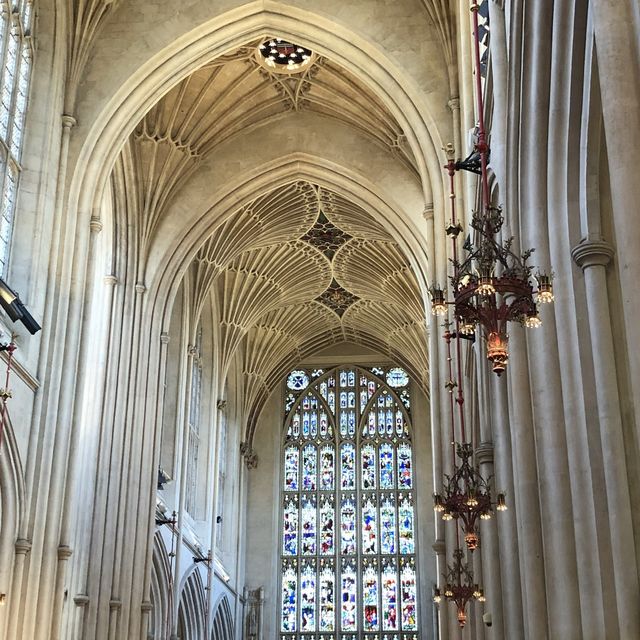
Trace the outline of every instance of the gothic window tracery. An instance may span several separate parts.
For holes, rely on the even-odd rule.
[[[13,225],[17,192],[21,168],[21,157],[30,80],[34,53],[32,34],[32,26],[34,11],[34,0],[13,0],[9,3],[3,2],[0,6],[0,179],[2,183],[0,201],[0,275],[6,275]]]
[[[297,369],[288,376],[285,403],[284,441],[282,451],[281,564],[279,620],[280,640],[418,640],[413,458],[411,440],[409,379],[403,369],[382,367],[372,368],[340,367],[330,371]]]

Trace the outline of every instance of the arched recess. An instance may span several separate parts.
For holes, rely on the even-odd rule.
[[[206,637],[206,624],[205,615],[206,599],[203,582],[198,570],[195,566],[184,581],[181,591],[180,600],[178,610],[178,635],[181,640],[199,640]]]
[[[438,158],[443,144],[437,123],[448,130],[449,120],[438,123],[431,117],[427,96],[400,67],[373,43],[335,21],[282,3],[262,1],[251,3],[221,15],[176,39],[173,43],[138,66],[128,78],[122,78],[113,94],[101,96],[102,104],[79,105],[78,119],[92,124],[89,130],[79,129],[72,144],[72,154],[77,160],[70,159],[70,167],[76,166],[68,188],[70,210],[93,211],[124,141],[145,114],[170,87],[207,62],[269,32],[276,32],[310,47],[328,58],[340,60],[347,70],[361,78],[380,98],[402,126],[416,158],[423,188],[428,189],[430,175],[435,177],[433,199],[437,211],[442,201],[442,183]],[[442,95],[442,103],[446,102],[448,95]]]
[[[17,444],[9,416],[6,413],[1,437],[0,466],[0,593],[11,594],[11,586],[13,575],[16,543],[19,537],[21,526],[24,516],[24,504],[25,496],[24,475]],[[4,607],[0,607],[0,635],[6,628],[12,603],[8,601]]]
[[[171,609],[172,578],[171,574],[170,559],[160,531],[156,531],[153,541],[153,553],[150,585],[151,589],[150,595],[152,607],[152,613],[150,617],[149,635],[153,638],[160,640],[168,633],[169,614]]]
[[[223,596],[218,604],[213,618],[212,633],[211,640],[233,640],[234,636],[234,629],[233,618],[230,605],[227,597]]]

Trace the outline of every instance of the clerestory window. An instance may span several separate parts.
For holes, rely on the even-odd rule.
[[[330,371],[297,369],[288,375],[282,455],[281,516],[280,640],[418,640],[413,453],[411,439],[409,376],[399,367],[340,367]]]
[[[8,264],[18,187],[21,169],[21,157],[30,80],[34,52],[32,36],[32,25],[35,3],[31,0],[14,0],[0,3],[0,179],[1,183],[0,212],[0,275],[6,275]]]

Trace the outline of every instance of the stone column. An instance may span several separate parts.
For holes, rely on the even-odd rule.
[[[606,270],[614,254],[612,247],[603,241],[584,240],[571,251],[575,262],[583,269],[585,281],[599,422],[608,508],[619,630],[620,638],[640,638],[640,593],[631,515],[632,509],[629,491],[619,393],[607,291]]]
[[[595,34],[604,125],[608,157],[617,257],[616,261],[621,285],[622,307],[628,345],[640,345],[640,298],[637,294],[637,282],[640,271],[640,226],[637,215],[640,198],[640,181],[637,176],[637,169],[640,164],[640,61],[638,24],[634,21],[637,16],[637,0],[590,0]],[[640,439],[640,359],[631,354],[628,362],[632,393],[630,399],[634,404],[637,438]]]

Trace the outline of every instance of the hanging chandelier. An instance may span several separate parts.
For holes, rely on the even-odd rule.
[[[507,322],[518,322],[529,329],[542,325],[537,305],[553,302],[554,297],[551,275],[539,272],[533,275],[533,267],[527,263],[534,249],[529,249],[518,255],[513,249],[514,237],[502,239],[501,234],[504,221],[501,208],[491,205],[488,174],[489,149],[484,122],[484,108],[482,92],[480,46],[478,15],[479,6],[474,2],[471,8],[474,23],[475,71],[478,112],[477,139],[472,153],[466,160],[457,162],[451,156],[445,168],[449,174],[452,205],[452,219],[445,231],[452,240],[454,251],[452,259],[453,273],[450,279],[453,300],[448,300],[444,289],[435,283],[430,290],[434,315],[447,315],[449,305],[453,306],[459,333],[472,337],[478,327],[487,341],[487,359],[492,362],[493,371],[500,376],[508,364],[508,343]],[[454,175],[459,169],[479,173],[481,184],[481,205],[473,214],[470,224],[472,231],[463,244],[464,258],[458,258],[457,238],[463,229],[455,218],[455,206]]]
[[[491,477],[485,479],[472,464],[473,451],[470,443],[457,444],[456,455],[460,460],[460,464],[454,464],[454,472],[451,476],[444,474],[443,492],[434,494],[434,510],[442,514],[442,520],[447,521],[455,520],[459,522],[465,537],[465,542],[468,549],[472,552],[479,546],[478,520],[487,520],[492,517],[494,504],[492,500],[490,484]],[[508,510],[504,493],[499,493],[495,505],[496,511],[503,511]]]
[[[457,610],[457,617],[460,628],[464,628],[467,620],[466,609],[466,605],[471,601],[475,599],[479,602],[485,602],[484,591],[478,584],[474,583],[473,573],[466,562],[464,562],[464,554],[463,550],[458,548],[453,552],[453,564],[447,566],[447,570],[443,577],[445,578],[445,584],[443,593],[439,588],[435,588],[433,599],[436,604],[440,603],[443,596],[447,600],[455,602]]]

